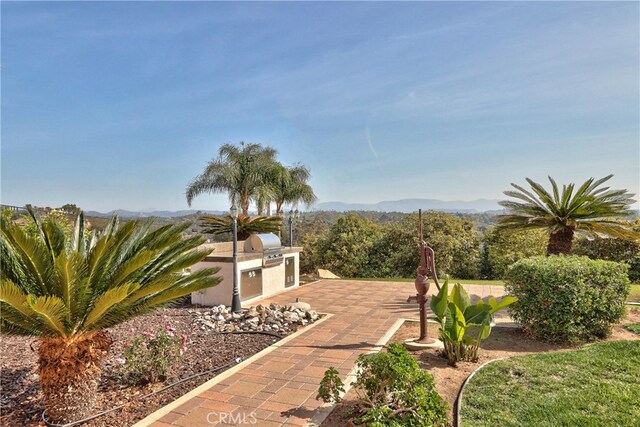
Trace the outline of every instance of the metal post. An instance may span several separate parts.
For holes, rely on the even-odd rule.
[[[237,210],[235,216],[232,207],[233,227],[233,255],[232,253],[233,261],[233,292],[231,308],[233,313],[237,313],[241,311],[241,303],[239,294],[239,290],[237,272]]]
[[[420,315],[420,337],[418,338],[418,342],[424,342],[427,338],[427,331],[426,312],[425,308],[426,302],[426,297],[423,295],[418,295],[418,299]]]
[[[292,247],[293,245],[293,234],[292,230],[293,218],[294,213],[292,209],[289,213],[289,219],[288,217],[289,227],[289,247]]]

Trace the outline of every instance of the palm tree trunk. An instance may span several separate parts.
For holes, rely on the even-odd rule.
[[[547,250],[547,256],[557,254],[561,254],[570,255],[572,248],[572,244],[574,232],[571,228],[567,228],[560,231],[551,234],[549,238]]]
[[[248,212],[249,208],[249,195],[247,194],[242,194],[240,202],[241,206],[242,213],[246,216],[250,215],[249,214]]]
[[[97,388],[101,372],[101,362],[106,358],[111,342],[106,332],[99,332],[94,334],[77,336],[70,338],[42,338],[38,349],[39,379],[48,420],[55,423],[64,424],[91,416],[96,411]]]

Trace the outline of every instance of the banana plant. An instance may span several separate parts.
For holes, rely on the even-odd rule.
[[[440,325],[439,333],[444,345],[444,354],[450,365],[455,366],[460,361],[477,361],[477,354],[480,342],[489,337],[493,324],[493,315],[516,301],[515,297],[509,295],[499,300],[491,296],[487,301],[480,300],[473,304],[463,287],[459,284],[455,284],[449,295],[449,284],[447,279],[438,294],[432,297],[430,305],[435,316],[434,318]]]

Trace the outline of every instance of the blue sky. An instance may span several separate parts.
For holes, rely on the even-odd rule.
[[[135,209],[187,209],[183,190],[223,143],[245,141],[274,146],[283,164],[303,163],[311,169],[313,186],[320,200],[366,203],[416,197],[448,200],[502,197],[510,182],[523,183],[525,176],[544,181],[549,173],[560,182],[580,181],[613,173],[612,186],[640,192],[640,15],[638,2],[328,3],[224,3],[202,2],[20,3],[2,2],[2,203],[58,206],[71,201],[88,210]],[[228,209],[227,197],[202,195],[192,204],[195,209]]]

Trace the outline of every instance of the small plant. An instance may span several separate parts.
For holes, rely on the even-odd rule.
[[[419,367],[416,361],[401,344],[390,344],[387,351],[369,355],[361,354],[357,361],[358,371],[356,381],[352,383],[362,406],[355,423],[370,426],[447,426],[447,406],[435,389],[433,377]],[[342,381],[338,378],[336,368],[330,368],[321,382],[317,400],[339,402]]]
[[[518,298],[518,302],[510,308],[512,317],[521,324],[525,331],[537,338],[555,342],[577,343],[606,337],[610,332],[613,325],[621,321],[625,313],[625,301],[629,293],[630,287],[626,264],[592,259],[579,256],[551,256],[549,257],[535,257],[519,261],[510,268],[507,276],[506,291]]]
[[[344,384],[340,378],[339,373],[334,367],[330,367],[325,373],[323,378],[321,381],[316,400],[321,400],[326,403],[331,402],[337,403],[341,401],[341,396],[345,391]]]
[[[632,324],[629,324],[625,325],[625,328],[630,331],[636,334],[640,335],[640,323],[636,323]]]
[[[182,356],[187,347],[187,335],[177,336],[170,325],[166,325],[165,330],[158,333],[145,332],[140,336],[128,341],[125,345],[124,356],[117,361],[122,364],[121,379],[127,384],[139,384],[154,383],[164,379],[170,365]]]
[[[448,292],[448,281],[445,282],[439,293],[433,297],[430,304],[436,319],[440,324],[439,332],[444,345],[443,355],[447,358],[449,364],[455,366],[458,361],[470,361],[475,362],[478,358],[477,354],[480,342],[489,337],[493,323],[493,314],[515,302],[517,298],[510,296],[504,297],[499,301],[492,297],[486,302],[480,300],[473,304],[463,287],[459,283],[454,286],[450,296]]]

